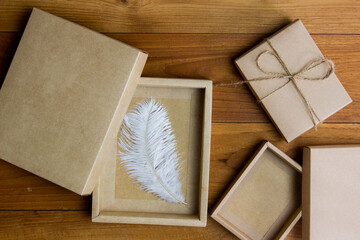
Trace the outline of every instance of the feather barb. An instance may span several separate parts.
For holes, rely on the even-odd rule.
[[[187,204],[184,200],[181,188],[182,185],[179,179],[179,157],[177,153],[174,133],[165,107],[157,101],[151,98],[135,105],[134,109],[126,114],[120,131],[120,135],[118,143],[120,147],[119,155],[124,167],[127,172],[136,182],[140,183],[141,188],[167,201],[177,203]]]

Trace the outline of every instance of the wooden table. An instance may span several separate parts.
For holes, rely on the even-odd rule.
[[[81,0],[77,1],[59,0],[0,0],[0,79],[3,80],[19,41],[32,7],[37,7],[149,52],[149,58],[142,76],[159,77],[202,78],[212,79],[214,83],[235,81],[241,79],[232,61],[239,55],[264,38],[297,18],[301,19],[326,57],[332,59],[336,65],[336,73],[353,99],[353,103],[330,118],[315,132],[311,130],[289,144],[279,135],[246,86],[232,87],[214,87],[209,205],[210,209],[263,139],[267,139],[301,163],[301,150],[303,146],[315,144],[331,144],[360,143],[360,46],[360,2],[353,0],[332,0],[328,1],[316,0],[293,1],[277,0],[264,1],[216,0],[173,1],[151,0]],[[216,239],[236,239],[233,235],[209,217],[207,228],[108,224],[91,223],[91,198],[79,196],[25,171],[0,160],[0,239]],[[301,239],[301,220],[286,239]]]

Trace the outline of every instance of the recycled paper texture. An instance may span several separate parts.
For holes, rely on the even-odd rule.
[[[307,103],[322,121],[329,117],[342,108],[351,102],[351,99],[334,73],[332,73],[327,79],[314,81],[305,79],[296,79],[296,81],[301,93],[296,88],[292,81],[281,88],[280,87],[290,79],[288,78],[283,79],[277,78],[258,81],[252,81],[248,83],[255,96],[260,100],[265,110],[275,125],[288,142],[291,141],[306,131],[314,127],[314,123],[311,117]],[[317,59],[323,58],[323,56],[313,40],[300,20],[297,20],[274,35],[269,38],[269,40],[292,75],[296,74],[307,65]],[[259,55],[265,51],[274,52],[267,41],[264,41],[240,57],[235,61],[244,79],[249,80],[259,78],[269,77],[269,75],[261,71],[257,65],[257,59]],[[259,59],[259,64],[265,71],[284,74],[284,69],[277,59],[269,54]],[[304,77],[315,78],[325,76],[329,67],[327,64],[322,64],[304,73]],[[315,118],[316,123],[320,122]],[[304,95],[305,99],[300,95]]]
[[[167,108],[172,126],[174,131],[180,157],[180,179],[186,204],[171,203],[161,199],[139,188],[139,184],[134,181],[123,169],[118,154],[119,149],[117,145],[118,140],[115,135],[112,141],[111,148],[107,149],[105,156],[105,164],[103,172],[93,193],[92,212],[92,222],[99,222],[166,225],[206,227],[207,217],[208,189],[209,177],[211,122],[212,82],[207,80],[157,78],[141,78],[132,101],[132,105],[140,101],[151,97],[157,99]]]
[[[0,95],[0,158],[75,192],[83,195],[91,193],[100,173],[102,151],[108,146],[107,142],[120,126],[122,120],[141,74],[147,55],[134,48],[38,9],[34,9],[31,15],[1,90]]]
[[[320,239],[333,240],[343,239],[350,240],[355,240],[359,239],[360,233],[360,209],[359,205],[360,201],[360,188],[359,184],[360,180],[360,145],[341,146],[317,146],[304,148],[303,169],[303,216],[302,225],[303,233],[302,235],[304,240],[316,240]]]
[[[282,152],[269,142],[264,142],[234,181],[229,187],[216,205],[210,217],[212,217],[242,240],[283,240],[291,230],[301,216],[301,177],[302,171],[301,166]]]
[[[300,192],[301,174],[288,165],[271,151],[267,150],[263,154],[256,165],[253,167],[252,171],[234,192],[232,196],[227,203],[219,213],[223,217],[232,222],[232,224],[249,236],[252,240],[274,239],[282,225],[301,204]]]
[[[201,153],[201,141],[202,107],[201,101],[202,95],[198,89],[184,88],[178,88],[144,87],[138,86],[130,107],[136,103],[151,97],[159,100],[168,111],[169,116],[176,138],[180,159],[180,181],[181,181],[186,204],[170,203],[140,189],[140,184],[136,183],[126,172],[121,165],[121,161],[117,154],[119,149],[115,142],[113,150],[105,167],[103,176],[101,178],[101,211],[109,211],[150,213],[196,214],[198,210],[200,175],[199,177]]]

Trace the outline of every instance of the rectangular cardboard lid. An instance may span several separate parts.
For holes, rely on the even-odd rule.
[[[33,10],[0,92],[0,158],[79,194],[84,195],[90,194],[101,171],[102,153],[111,140],[113,132],[117,132],[129,104],[144,66],[147,57],[146,53],[73,23],[37,9]]]
[[[360,180],[360,145],[334,145],[312,146],[304,148],[303,163],[303,177],[302,190],[303,218],[302,235],[304,240],[315,239],[354,239],[358,239],[360,234],[360,227],[358,219],[360,218],[360,208],[358,207],[360,200],[360,189],[358,183]]]

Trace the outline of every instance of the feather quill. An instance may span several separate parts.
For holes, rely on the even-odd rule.
[[[166,109],[163,105],[154,99],[151,98],[135,105],[134,109],[125,115],[122,126],[120,130],[120,136],[118,140],[118,144],[121,150],[119,152],[120,158],[127,173],[138,182],[145,191],[152,193],[160,198],[169,202],[186,204],[184,198],[181,188],[182,185],[179,179],[179,157],[176,148],[176,141]]]

